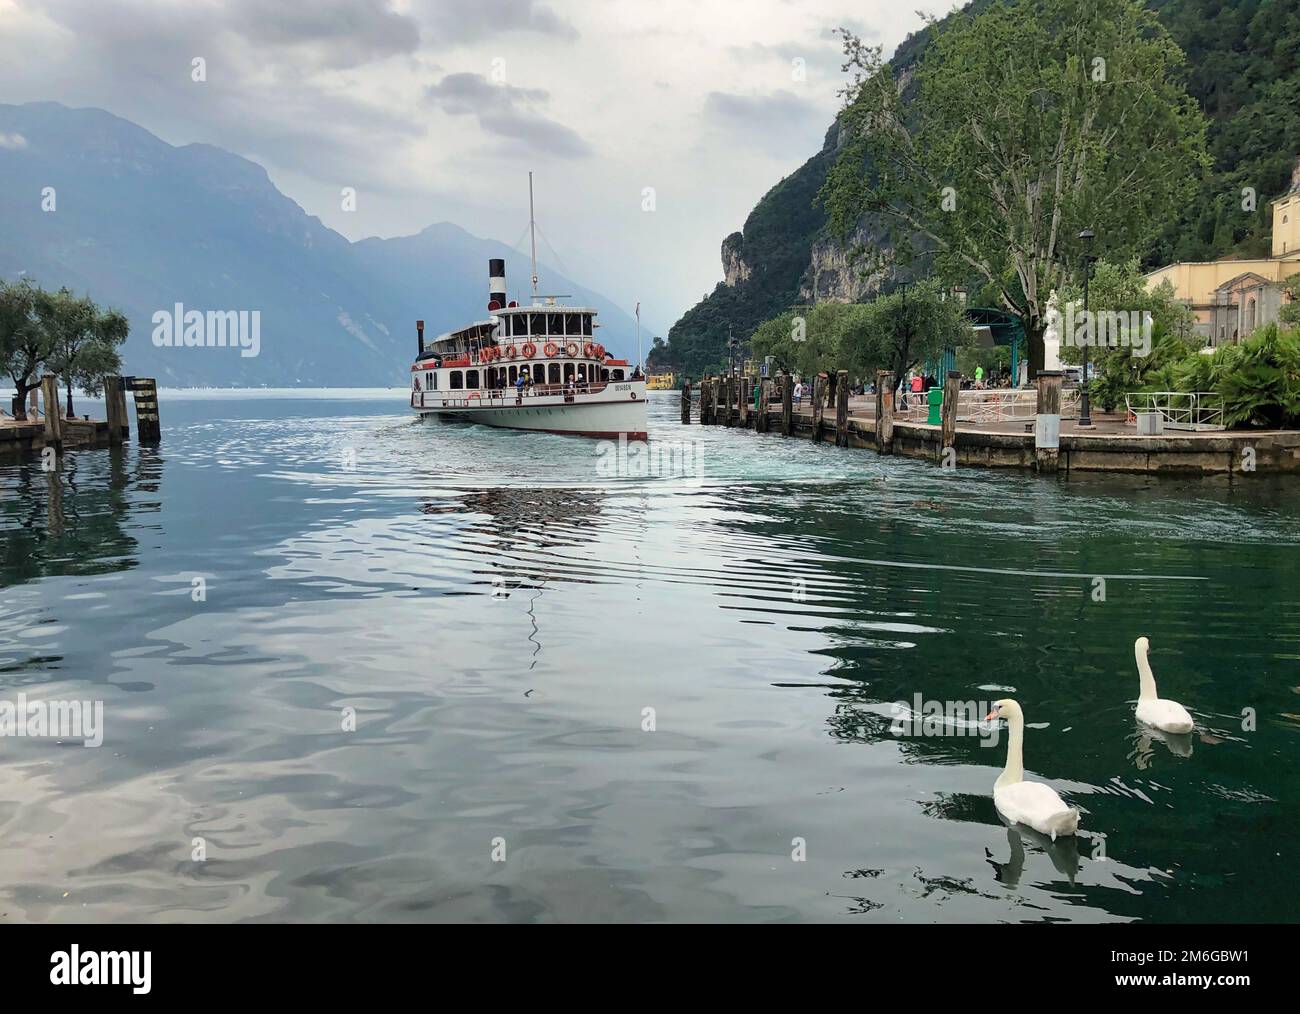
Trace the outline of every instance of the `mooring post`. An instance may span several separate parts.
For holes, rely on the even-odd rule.
[[[765,433],[770,431],[770,418],[769,413],[771,389],[771,381],[760,377],[759,384],[759,400],[755,424],[755,431]]]
[[[822,427],[824,415],[824,407],[825,387],[828,379],[824,373],[818,373],[814,379],[812,398],[812,442],[820,442],[822,437]]]
[[[123,442],[130,439],[130,418],[127,406],[127,386],[124,378],[118,377],[118,383],[116,391],[116,410],[120,425],[120,431]]]
[[[104,380],[104,389],[105,411],[109,440],[111,444],[121,443],[120,424],[117,419],[116,408],[116,403],[114,395],[114,382],[121,379],[113,376],[106,376]]]
[[[745,375],[741,381],[740,406],[740,425],[745,428],[749,427],[750,419],[752,412],[753,384],[751,376]]]
[[[734,425],[733,409],[736,401],[737,381],[734,373],[729,372],[727,376],[725,388],[726,396],[726,407],[724,415],[723,425],[730,428]]]
[[[691,385],[689,380],[684,380],[681,395],[681,424],[689,424],[691,421]]]
[[[943,400],[941,408],[941,439],[939,451],[940,461],[946,456],[949,448],[953,448],[955,456],[956,426],[960,394],[961,373],[950,370],[946,376],[944,383]]]
[[[788,373],[782,373],[782,413],[781,432],[783,436],[791,436],[794,430],[793,417],[793,383],[792,376]]]
[[[152,378],[133,378],[132,385],[135,403],[137,424],[137,442],[142,443],[156,443],[160,441],[161,433],[156,381]]]
[[[1035,461],[1037,470],[1052,474],[1058,470],[1060,440],[1062,371],[1040,371],[1037,375],[1037,411],[1035,423]]]
[[[848,374],[846,370],[839,370],[836,375],[836,392],[837,396],[835,430],[837,446],[848,447],[848,423],[849,395]]]
[[[57,455],[62,453],[63,446],[62,435],[62,416],[59,405],[57,379],[54,375],[46,374],[41,377],[40,387],[44,413],[44,432],[45,446],[54,448]]]
[[[875,433],[878,453],[884,455],[893,455],[894,419],[894,375],[892,371],[877,370],[876,376],[875,411]]]
[[[708,404],[710,393],[710,382],[709,378],[706,374],[700,381],[700,390],[699,423],[702,425],[708,425]]]

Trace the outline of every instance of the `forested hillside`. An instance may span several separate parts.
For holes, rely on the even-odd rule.
[[[1150,0],[1148,6],[1157,13],[1187,57],[1184,71],[1187,89],[1209,116],[1208,146],[1214,163],[1183,217],[1171,223],[1144,257],[1147,268],[1177,260],[1208,260],[1227,255],[1268,255],[1271,223],[1269,201],[1287,188],[1300,146],[1300,0],[1240,0],[1229,5],[1213,0]],[[836,156],[837,126],[832,126],[823,149],[764,196],[746,221],[740,241],[730,236],[724,246],[726,278],[669,330],[669,344],[654,351],[651,368],[676,368],[694,376],[725,361],[728,325],[743,341],[760,322],[816,293],[862,297],[864,287],[854,268],[826,252],[837,245],[825,233],[826,216],[814,200]],[[910,36],[893,55],[896,74],[924,56],[927,31]],[[827,260],[845,276],[826,282]]]

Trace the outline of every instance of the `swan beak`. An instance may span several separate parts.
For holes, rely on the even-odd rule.
[[[998,717],[998,713],[995,709],[985,716],[985,721],[992,721]]]

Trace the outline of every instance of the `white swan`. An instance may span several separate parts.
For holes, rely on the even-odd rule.
[[[1002,717],[1007,720],[1009,732],[1006,767],[994,784],[993,796],[996,808],[1010,822],[1023,824],[1055,840],[1058,835],[1073,835],[1077,829],[1080,815],[1078,809],[1069,807],[1052,788],[1042,783],[1025,781],[1023,763],[1024,715],[1019,705],[1013,698],[995,701],[986,721]]]
[[[1135,715],[1143,723],[1165,732],[1174,733],[1190,733],[1194,727],[1194,721],[1186,709],[1178,702],[1158,698],[1154,676],[1147,658],[1149,639],[1141,636],[1135,643],[1135,656],[1140,678],[1140,692]]]

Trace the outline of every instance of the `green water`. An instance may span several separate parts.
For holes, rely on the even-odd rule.
[[[56,477],[32,463],[0,465],[0,697],[103,701],[104,745],[0,736],[0,917],[5,921],[160,920],[1295,921],[1294,856],[1300,734],[1300,480],[1053,479],[928,464],[677,422],[676,393],[653,396],[651,439],[690,442],[690,475],[608,475],[590,442],[410,419],[401,392],[309,393],[296,397],[164,396],[161,448],[71,453]],[[1052,844],[1001,823],[990,796],[1006,747],[980,727],[943,726],[969,735],[893,735],[894,701],[1020,701],[1027,717],[1025,768],[1083,810],[1080,836]],[[1133,639],[1147,634],[1160,691],[1191,709],[1198,732],[1169,743],[1136,727]]]

